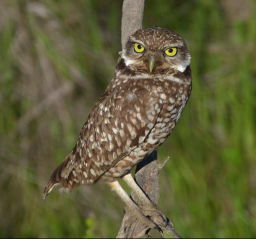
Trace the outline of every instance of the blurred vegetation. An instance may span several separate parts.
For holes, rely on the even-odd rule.
[[[112,76],[121,46],[120,41],[120,28],[122,1],[108,0],[78,0],[74,1],[62,0],[0,0],[0,190],[0,237],[115,237],[121,221],[123,204],[104,184],[97,184],[92,187],[79,187],[69,194],[60,194],[56,191],[43,201],[42,192],[51,172],[64,158],[74,146],[80,130],[94,104],[106,87]],[[191,98],[176,128],[169,138],[159,150],[159,161],[170,155],[170,160],[160,173],[161,193],[159,207],[173,222],[177,231],[184,237],[256,237],[256,79],[256,19],[256,2],[252,0],[164,0],[160,1],[146,1],[144,20],[144,27],[159,26],[171,29],[180,34],[186,41],[192,56],[193,89]]]

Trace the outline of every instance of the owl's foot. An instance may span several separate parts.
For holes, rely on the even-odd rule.
[[[154,228],[160,230],[161,230],[159,226],[147,216],[145,215],[143,210],[140,209],[137,205],[133,203],[134,204],[128,205],[126,205],[126,210],[128,211],[129,217],[128,227],[132,225],[133,224],[138,220],[139,222],[144,224],[147,227]]]
[[[147,217],[156,224],[160,227],[166,227],[167,224],[170,223],[172,227],[172,224],[165,215],[162,214],[155,206],[151,205],[141,205],[139,206],[144,215]]]

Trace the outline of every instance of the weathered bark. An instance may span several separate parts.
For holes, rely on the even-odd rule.
[[[121,38],[122,48],[123,50],[128,39],[130,35],[131,35],[137,30],[142,28],[142,24],[144,7],[144,1],[146,0],[124,0],[123,2],[122,15]]]

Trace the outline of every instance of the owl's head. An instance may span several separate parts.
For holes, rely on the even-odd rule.
[[[190,58],[191,58],[184,40],[177,34],[172,31],[158,27],[152,27],[145,29],[140,29],[130,36],[125,48],[122,53],[121,56],[124,60],[125,65],[131,70],[138,73],[151,74],[166,74],[170,72],[184,72],[190,63]]]

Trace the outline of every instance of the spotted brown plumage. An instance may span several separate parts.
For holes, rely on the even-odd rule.
[[[156,27],[137,31],[132,35],[126,45],[117,64],[114,76],[106,90],[92,110],[80,133],[79,137],[75,146],[62,164],[54,170],[44,192],[45,197],[54,186],[60,184],[62,190],[69,191],[76,186],[83,184],[87,185],[99,181],[112,182],[128,174],[133,167],[165,141],[175,126],[189,98],[191,90],[190,56],[184,41],[180,36],[169,30]],[[174,48],[178,51],[175,56],[170,57],[164,54],[165,50]],[[138,44],[145,50],[139,53],[134,50],[134,43]]]

